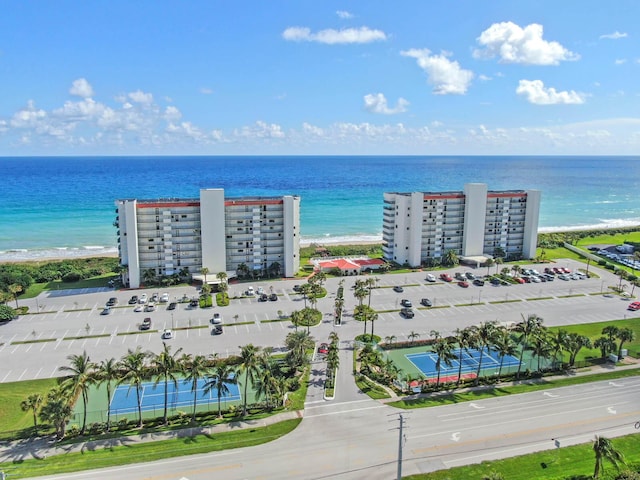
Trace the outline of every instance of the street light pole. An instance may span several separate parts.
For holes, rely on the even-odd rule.
[[[399,420],[400,424],[399,429],[398,452],[397,478],[397,480],[402,480],[402,464],[403,452],[402,454],[404,440],[403,431],[404,421],[403,414],[399,414]]]

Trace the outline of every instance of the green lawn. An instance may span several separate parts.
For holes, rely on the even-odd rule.
[[[81,453],[70,453],[50,457],[43,460],[27,460],[14,464],[9,462],[0,464],[0,469],[10,474],[12,478],[24,478],[45,475],[51,475],[97,468],[110,467],[135,463],[156,461],[179,456],[205,453],[257,445],[275,440],[295,429],[302,419],[288,420],[264,427],[259,427],[209,435],[198,435],[191,437],[137,444],[127,444],[120,446],[94,450],[86,449]]]
[[[56,379],[45,379],[43,380],[35,380],[7,383],[0,383],[0,422],[1,428],[0,435],[0,439],[14,438],[17,432],[26,429],[30,429],[33,425],[33,419],[31,411],[23,412],[20,407],[20,403],[27,398],[30,394],[40,393],[44,398],[50,389],[56,385]]]
[[[616,235],[606,234],[595,236],[586,237],[581,239],[577,242],[577,246],[587,246],[595,244],[607,244],[616,245],[621,244],[627,241],[636,243],[640,242],[640,230],[635,232],[630,232]]]
[[[590,479],[594,469],[595,459],[591,443],[560,448],[501,460],[487,461],[478,464],[452,468],[427,474],[422,474],[403,477],[408,480],[478,480],[493,472],[501,474],[505,480],[520,480],[583,479]],[[640,463],[640,443],[639,434],[635,434],[611,439],[616,449],[622,452],[629,465]],[[604,474],[599,477],[603,480],[609,480],[615,478],[617,471],[611,464],[605,463]],[[435,451],[434,456],[438,457]]]

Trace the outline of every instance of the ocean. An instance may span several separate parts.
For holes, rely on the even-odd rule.
[[[381,240],[383,191],[460,191],[467,182],[487,182],[489,190],[538,189],[542,191],[540,231],[640,225],[640,157],[426,156],[269,156],[115,157],[0,157],[2,176],[0,184],[0,262],[44,258],[112,254],[116,253],[115,200],[121,198],[198,198],[200,188],[224,188],[227,197],[295,194],[301,196],[301,240],[306,243],[332,243]]]

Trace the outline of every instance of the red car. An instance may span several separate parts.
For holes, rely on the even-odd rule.
[[[469,287],[469,283],[466,281],[459,281],[458,284],[460,287],[467,288]]]
[[[321,343],[318,349],[318,353],[324,355],[328,353],[328,344],[326,343]]]
[[[638,301],[634,301],[636,302],[633,302],[628,305],[628,310],[632,311],[636,311],[640,310],[640,302]]]
[[[560,274],[564,273],[563,269],[562,269],[558,267],[554,267],[553,270],[554,273],[556,274]]]
[[[526,283],[525,282],[525,280],[523,278],[519,277],[515,277],[514,279],[517,283],[522,284]]]
[[[447,274],[443,273],[444,274],[440,274],[440,279],[447,282],[451,282],[453,281],[452,277]]]

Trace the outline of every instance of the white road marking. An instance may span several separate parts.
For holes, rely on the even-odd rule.
[[[460,432],[455,432],[451,435],[451,439],[456,442],[458,442],[460,439]]]
[[[352,410],[348,410],[333,412],[326,413],[313,415],[305,415],[305,418],[311,418],[332,415],[336,415],[355,412],[360,411],[375,409],[384,408],[387,406],[385,405],[378,405],[376,406],[368,407]]]
[[[616,414],[616,410],[612,407],[608,407],[607,410],[607,412],[614,415]]]
[[[473,408],[478,409],[483,409],[486,407],[478,405],[473,402],[470,402],[469,405],[470,406]]]
[[[613,382],[609,382],[609,385],[616,387],[620,387],[625,385],[622,384],[620,384]]]
[[[543,392],[543,395],[551,398],[555,398],[559,396],[557,395],[555,395],[549,392]]]

